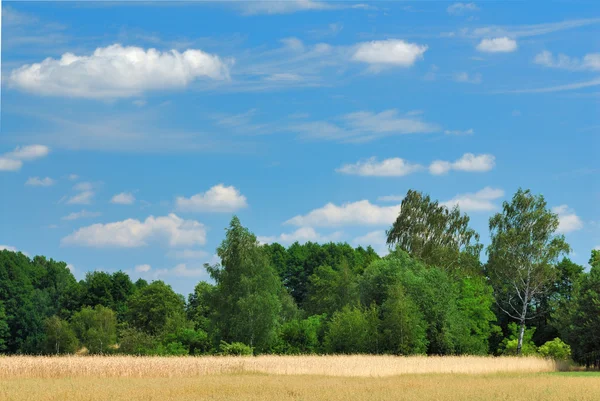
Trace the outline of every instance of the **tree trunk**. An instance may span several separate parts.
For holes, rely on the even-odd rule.
[[[522,320],[520,326],[518,341],[517,348],[517,355],[521,355],[524,336],[525,326],[525,322],[526,321]]]

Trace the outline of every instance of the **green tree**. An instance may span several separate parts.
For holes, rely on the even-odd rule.
[[[214,266],[207,265],[207,269],[216,283],[215,296],[215,312],[214,319],[222,340],[229,342],[242,342],[262,353],[267,350],[275,343],[277,337],[277,326],[280,319],[281,305],[280,297],[281,289],[281,283],[264,250],[258,243],[255,236],[242,226],[238,218],[234,216],[226,233],[226,237],[217,250],[222,263]]]
[[[77,348],[77,339],[67,321],[59,318],[59,317],[55,315],[46,319],[44,323],[45,328],[46,350],[48,353],[59,354],[74,353]]]
[[[71,320],[71,326],[81,344],[87,348],[90,353],[95,354],[101,354],[107,352],[109,346],[116,343],[116,331],[117,321],[115,312],[101,305],[96,305],[94,308],[90,307],[84,307],[78,312],[74,314]]]
[[[473,270],[479,267],[479,255],[483,246],[479,242],[479,236],[469,225],[469,217],[465,214],[461,214],[458,206],[450,209],[420,192],[409,190],[402,202],[399,214],[393,225],[387,232],[387,243],[391,246],[398,246],[412,256],[428,265],[436,266],[446,270]]]
[[[128,316],[128,321],[133,328],[140,330],[150,335],[160,335],[170,322],[184,320],[185,315],[184,304],[182,297],[175,293],[170,286],[161,281],[155,281],[147,286],[140,289],[131,296],[127,302]]]
[[[576,362],[590,366],[600,367],[600,250],[593,250],[591,256],[589,263],[591,267],[589,273],[585,274],[581,281],[581,285],[576,290],[565,318],[566,322],[561,328],[561,334],[572,349],[573,358]]]
[[[101,305],[110,308],[112,307],[114,302],[113,297],[113,281],[111,275],[102,271],[95,271],[86,273],[85,279],[82,283],[83,290],[82,301],[82,306],[90,306]]]
[[[111,275],[111,291],[112,303],[111,308],[117,315],[118,321],[123,321],[126,317],[127,312],[126,305],[129,298],[136,290],[135,286],[128,275],[120,270]]]
[[[7,320],[7,316],[5,311],[3,302],[0,301],[0,353],[4,353],[7,349],[7,344],[9,337],[10,333],[8,324]]]
[[[344,262],[338,271],[329,266],[322,266],[318,267],[310,278],[308,297],[305,307],[312,314],[319,314],[326,313],[330,316],[336,311],[341,309],[347,305],[357,305],[359,300],[358,284],[355,276],[348,266],[348,264]]]
[[[324,321],[324,315],[315,315],[302,320],[295,319],[285,323],[280,328],[280,338],[282,342],[279,348],[279,351],[286,354],[309,354],[317,352],[319,347],[319,337]]]
[[[388,296],[382,306],[382,322],[381,324],[383,349],[387,352],[398,355],[423,354],[427,351],[427,345],[426,330],[427,326],[422,313],[417,306],[405,292],[402,286],[398,285],[388,290]]]
[[[207,282],[201,281],[194,287],[194,292],[189,295],[186,307],[186,312],[188,320],[192,321],[196,329],[200,329],[207,332],[211,330],[211,320],[213,312],[211,306],[214,302],[215,286]]]
[[[504,313],[517,321],[520,326],[520,333],[518,337],[517,354],[521,353],[526,322],[536,316],[531,312],[538,298],[548,291],[557,275],[556,262],[561,254],[569,252],[570,248],[562,235],[555,235],[559,223],[558,216],[547,209],[543,195],[535,196],[528,190],[519,189],[510,202],[503,202],[503,212],[490,217],[490,229],[491,243],[488,247],[488,258],[487,271],[492,283],[497,303]]]
[[[330,320],[324,341],[325,350],[330,353],[343,354],[356,354],[373,352],[377,351],[379,339],[379,321],[376,308],[367,308],[346,306],[341,310],[335,312]]]

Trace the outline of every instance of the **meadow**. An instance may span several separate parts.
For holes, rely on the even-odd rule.
[[[131,356],[55,357],[37,357],[17,356],[0,358],[0,400],[29,400],[44,401],[55,400],[318,400],[590,400],[600,400],[600,376],[584,372],[559,372],[566,367],[550,360],[538,358],[484,357],[421,357],[357,356],[270,356],[248,357],[135,357]]]

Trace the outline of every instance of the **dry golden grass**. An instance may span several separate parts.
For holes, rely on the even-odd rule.
[[[377,378],[248,374],[220,374],[189,378],[94,378],[20,379],[0,380],[0,401],[61,401],[65,400],[80,401],[142,401],[189,401],[203,400],[222,401],[226,400],[247,401],[271,400],[276,401],[324,401],[384,401],[392,400],[415,401],[483,401],[495,400],[518,401],[600,401],[600,378],[566,377],[543,373],[505,373],[491,375],[433,374],[411,375]]]
[[[416,356],[406,357],[361,355],[345,356],[271,356],[252,357],[168,357],[102,356],[80,357],[76,356],[60,357],[38,357],[22,356],[0,357],[0,379],[28,378],[26,379],[51,378],[193,378],[209,375],[251,373],[261,373],[277,375],[312,375],[346,377],[384,377],[408,374],[452,373],[461,374],[487,374],[507,372],[550,372],[559,370],[559,366],[553,361],[539,358],[489,357],[460,356],[454,357],[432,357]]]

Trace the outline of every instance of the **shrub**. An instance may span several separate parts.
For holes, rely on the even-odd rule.
[[[254,349],[246,344],[240,342],[236,342],[228,343],[224,341],[221,341],[220,345],[221,355],[239,356],[248,355],[253,355]]]
[[[570,359],[571,355],[571,347],[567,344],[563,342],[559,337],[547,342],[539,347],[538,351],[540,355],[558,360],[566,360]]]
[[[516,355],[517,353],[519,327],[516,323],[512,322],[508,325],[509,335],[502,341],[500,345],[499,353],[505,355]],[[521,351],[521,355],[526,356],[537,355],[537,348],[532,340],[533,335],[535,332],[535,327],[525,329]]]

